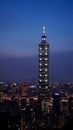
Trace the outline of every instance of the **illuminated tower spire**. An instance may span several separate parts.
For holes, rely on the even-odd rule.
[[[46,40],[46,35],[45,30],[45,26],[43,26],[43,29],[42,40]]]
[[[41,44],[40,42],[39,47],[39,88],[43,96],[44,95],[46,95],[42,93],[47,92],[46,90],[48,90],[49,82],[49,45],[46,41],[46,35],[45,30],[45,26],[43,26],[43,31]]]
[[[43,33],[45,33],[45,26],[43,26]]]

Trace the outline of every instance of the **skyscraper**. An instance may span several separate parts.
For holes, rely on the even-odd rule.
[[[47,91],[45,90],[48,90],[49,80],[49,45],[46,40],[46,37],[45,28],[43,25],[43,31],[41,44],[40,42],[39,47],[39,84],[40,94],[43,94],[43,97],[45,95]]]
[[[60,94],[59,93],[55,93],[53,96],[53,113],[52,122],[52,126],[50,127],[55,128],[60,128]]]

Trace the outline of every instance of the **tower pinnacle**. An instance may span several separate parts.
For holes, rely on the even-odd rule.
[[[45,26],[43,26],[43,29],[42,40],[46,40],[46,35],[45,30]]]
[[[43,34],[45,34],[45,26],[43,26]]]

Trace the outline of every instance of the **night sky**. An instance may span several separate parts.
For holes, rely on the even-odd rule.
[[[0,70],[0,79],[6,79],[5,76],[7,77],[6,72],[9,74],[8,72],[11,68],[11,66],[8,67],[10,68],[5,68],[6,66],[5,65],[7,61],[3,61],[2,58],[23,58],[28,59],[31,57],[36,57],[38,54],[38,45],[41,41],[42,29],[43,26],[46,26],[46,29],[47,41],[50,45],[50,53],[55,53],[68,51],[68,52],[72,51],[73,43],[73,31],[72,33],[73,27],[73,0],[1,0],[0,3],[0,57],[1,61]],[[14,62],[13,59],[12,60],[11,62],[9,61],[10,64]],[[24,69],[26,67],[27,69],[27,66],[24,63]],[[15,76],[11,76],[10,80],[11,79]],[[25,75],[23,72],[24,77],[26,76],[26,72]],[[28,80],[28,77],[32,77],[31,76],[27,76],[27,78]],[[31,59],[29,63],[30,65],[31,63]],[[19,68],[23,67],[21,66],[21,64]],[[18,75],[16,71],[16,75]],[[1,76],[2,74],[2,78]]]

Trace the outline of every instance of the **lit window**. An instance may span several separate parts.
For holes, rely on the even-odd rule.
[[[47,71],[47,69],[44,70]]]
[[[46,51],[45,55],[49,54],[47,53]]]
[[[41,88],[41,86],[38,87]]]
[[[42,71],[42,69],[39,70]]]
[[[46,83],[48,80],[45,80]]]
[[[41,46],[40,49],[41,50],[42,50]]]
[[[49,48],[45,47],[45,51],[46,50]]]
[[[45,78],[47,75],[48,74],[45,74]]]
[[[39,54],[42,55],[42,53]]]
[[[42,58],[39,59],[42,60]]]
[[[41,78],[40,81],[41,82],[42,82]]]
[[[45,63],[45,67],[46,66],[49,64]]]
[[[48,60],[48,58],[45,58],[45,60]]]
[[[42,76],[41,73],[40,76]]]
[[[47,89],[48,87],[49,86],[44,87]]]
[[[42,65],[40,62],[40,67]]]

